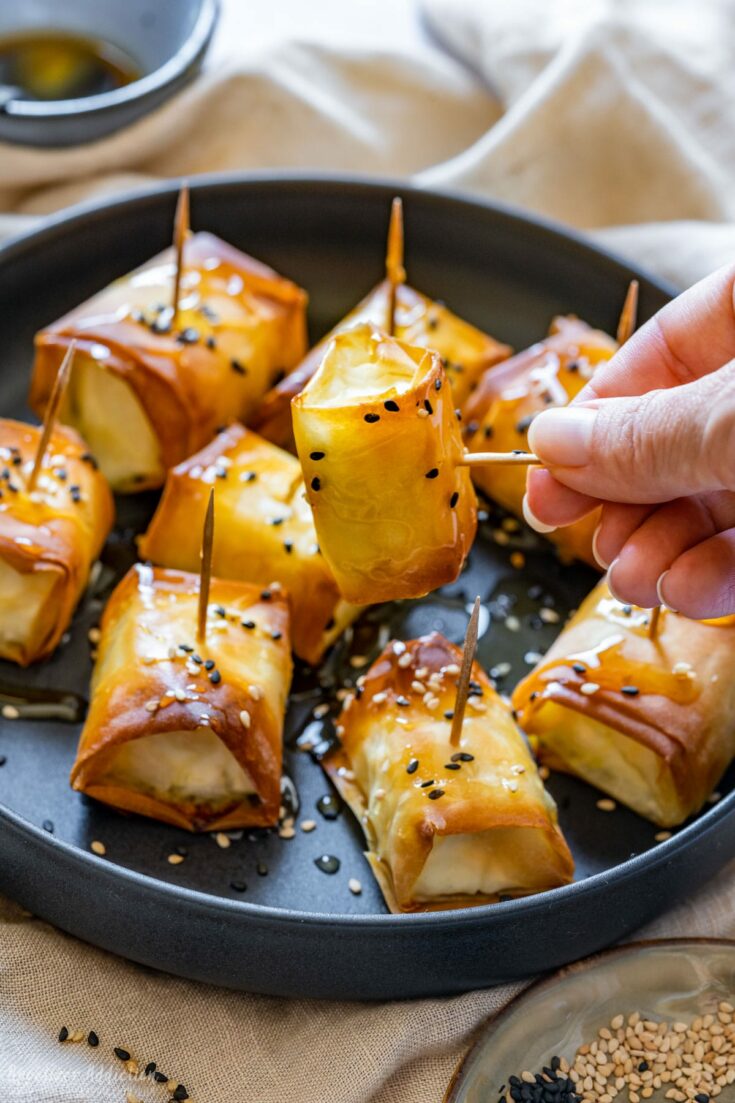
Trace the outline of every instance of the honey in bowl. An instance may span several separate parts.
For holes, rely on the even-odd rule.
[[[14,98],[49,101],[83,98],[116,90],[137,80],[142,74],[139,66],[123,51],[106,41],[48,31],[44,32],[10,36],[0,39],[0,85],[14,89]]]

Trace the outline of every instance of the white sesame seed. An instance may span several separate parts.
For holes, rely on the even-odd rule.
[[[170,853],[167,858],[168,863],[172,865],[176,865],[180,864],[185,860],[183,855],[176,853]]]
[[[355,895],[360,895],[362,891],[362,887],[361,883],[358,879],[354,878],[350,878],[348,882],[348,887],[351,893]]]
[[[339,767],[337,771],[338,776],[346,780],[351,781],[355,779],[355,773],[350,769],[346,767]]]
[[[554,608],[542,607],[539,611],[539,617],[544,623],[551,624],[557,624],[560,620],[560,615]]]
[[[101,633],[99,627],[91,627],[88,632],[88,638],[89,642],[95,644],[99,643],[101,637]]]
[[[460,668],[457,664],[453,663],[445,666],[441,668],[441,672],[448,675],[453,676],[459,675],[460,671]]]
[[[239,712],[239,718],[242,725],[245,729],[249,729],[251,724],[251,718],[250,713],[244,709]]]
[[[708,803],[713,804],[718,803],[722,798],[722,794],[718,791],[714,791],[708,798]]]
[[[399,667],[404,669],[410,666],[412,661],[412,657],[410,652],[405,652],[398,658],[397,663]]]
[[[159,702],[156,700],[151,700],[145,703],[145,708],[148,712],[153,713],[157,711],[159,707]]]
[[[507,532],[506,532],[501,529],[495,529],[492,534],[495,543],[500,546],[507,546],[510,542],[510,537]]]
[[[307,819],[300,822],[300,826],[301,830],[306,833],[312,832],[317,827],[316,821]]]
[[[354,668],[359,668],[365,666],[368,661],[367,657],[363,655],[354,655],[350,657],[350,665]]]
[[[667,840],[672,837],[672,833],[669,831],[662,831],[655,834],[654,838],[656,842],[662,842]]]
[[[392,647],[394,654],[399,655],[403,655],[406,651],[406,644],[402,641],[396,640],[398,641],[394,641]]]
[[[380,692],[373,695],[372,699],[373,703],[380,704],[386,701],[387,697],[387,693],[383,692]]]
[[[534,651],[529,651],[524,654],[524,661],[529,665],[535,665],[540,662],[543,656],[540,652]]]
[[[514,632],[520,631],[521,624],[519,618],[513,615],[506,617],[504,624],[507,630]]]
[[[677,677],[690,677],[693,671],[692,665],[688,662],[684,661],[680,661],[675,663],[672,669],[672,673]]]
[[[420,407],[417,411],[417,416],[422,419],[426,418],[430,415],[427,410]]]
[[[106,853],[106,847],[101,841],[95,840],[90,843],[90,849],[96,854],[103,857]]]
[[[507,790],[511,792],[516,792],[518,788],[518,781],[504,778],[502,780],[502,786]]]
[[[260,701],[263,697],[263,691],[261,687],[253,684],[248,686],[248,691],[251,698],[255,701]]]
[[[491,669],[491,676],[498,678],[506,676],[512,669],[510,662],[505,661],[497,664]]]
[[[525,767],[519,764],[515,764],[511,766],[511,773],[518,775],[522,775],[525,771]]]
[[[294,838],[295,834],[296,834],[294,826],[288,826],[284,825],[279,829],[278,833],[280,838],[288,840]]]
[[[373,798],[377,801],[383,800],[387,792],[382,788],[377,788],[373,794]]]
[[[474,696],[468,698],[467,703],[470,708],[476,712],[485,712],[487,708],[485,701],[478,697]]]
[[[599,691],[600,687],[599,683],[592,682],[584,682],[580,687],[580,692],[584,694],[589,696],[593,695]]]
[[[229,848],[231,845],[231,841],[229,837],[222,831],[215,833],[214,837],[215,841],[220,848],[225,849]]]
[[[427,666],[422,666],[417,669],[415,673],[418,680],[423,680],[429,676],[430,671]]]
[[[177,701],[182,702],[186,701],[186,694],[182,689],[178,688],[174,691],[174,695]]]
[[[320,719],[327,715],[329,711],[329,705],[326,703],[321,703],[312,710],[312,714],[315,719]]]
[[[424,684],[418,680],[414,680],[411,684],[411,689],[415,692],[422,695],[426,693],[426,688]]]
[[[606,812],[612,812],[616,810],[617,806],[614,800],[607,798],[602,798],[596,802],[596,807],[600,810]]]
[[[9,720],[18,719],[20,715],[19,709],[11,705],[4,705],[0,711],[2,717]]]

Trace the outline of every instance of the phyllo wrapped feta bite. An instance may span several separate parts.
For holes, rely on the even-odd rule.
[[[306,346],[305,293],[271,269],[209,233],[196,233],[186,241],[178,311],[173,320],[172,300],[175,265],[173,249],[168,249],[38,333],[30,399],[33,410],[43,414],[60,364],[72,340],[76,342],[75,361],[60,418],[78,429],[98,457],[102,470],[116,491],[132,492],[162,485],[167,470],[206,444],[220,426],[234,419],[247,420],[268,388],[303,357]]]
[[[357,604],[420,596],[457,578],[471,546],[477,527],[476,499],[468,471],[461,465],[464,451],[450,387],[438,354],[397,341],[365,324],[332,338],[315,377],[292,403],[295,437],[320,547],[345,600]]]
[[[735,618],[706,622],[691,621],[662,607],[654,639],[650,633],[652,611],[622,604],[614,598],[603,579],[581,605],[539,665],[514,690],[513,701],[521,728],[537,740],[540,759],[551,767],[578,776],[661,827],[674,827],[701,809],[735,755],[735,729],[731,715],[735,698]]]
[[[480,666],[473,664],[470,695],[457,744],[451,742],[452,715],[463,652],[436,633],[410,642],[391,642],[371,667],[353,695],[346,698],[337,731],[342,745],[323,760],[327,773],[362,825],[368,845],[367,857],[391,912],[407,912],[471,906],[495,901],[501,896],[520,896],[562,885],[573,879],[573,860],[557,822],[556,807],[543,785],[525,741]]]
[[[149,527],[138,543],[142,558],[167,567],[191,571],[199,570],[200,534],[210,494],[214,490],[218,521],[213,550],[213,572],[216,576],[266,585],[277,582],[286,588],[291,608],[291,637],[295,654],[314,665],[360,610],[344,601],[318,546],[311,509],[306,500],[301,468],[298,459],[236,423],[221,432],[201,451],[169,471],[162,498]]]
[[[73,788],[116,808],[138,813],[194,831],[276,825],[279,816],[283,721],[292,671],[289,635],[289,610],[284,598],[254,585],[211,578],[205,641],[196,641],[200,579],[194,574],[137,564],[117,586],[103,614],[98,653],[92,680],[90,705],[71,776]]]
[[[53,429],[33,491],[27,489],[41,438],[41,429],[15,420],[0,419],[0,656],[24,666],[51,655],[67,628],[115,517],[111,492],[87,446],[74,431],[58,425]]]
[[[528,430],[535,415],[546,408],[568,404],[592,377],[597,366],[608,361],[619,347],[613,338],[574,317],[557,317],[553,321],[547,338],[512,357],[484,377],[465,405],[463,412],[466,441],[471,452],[528,450]],[[473,467],[472,478],[477,487],[504,508],[521,518],[526,484],[526,468],[521,466],[489,464]],[[548,539],[555,543],[563,560],[580,559],[598,569],[592,550],[592,536],[599,522],[599,510],[572,525],[548,533]]]

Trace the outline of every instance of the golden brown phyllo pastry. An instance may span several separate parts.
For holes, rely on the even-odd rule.
[[[735,624],[729,619],[719,624],[694,622],[662,608],[657,636],[652,640],[647,632],[650,612],[615,601],[603,579],[589,595],[539,665],[514,691],[513,703],[523,730],[538,739],[540,759],[551,767],[577,775],[663,828],[677,825],[701,808],[735,754],[735,731],[731,716],[735,690]]]
[[[476,499],[467,469],[460,465],[464,449],[450,389],[438,354],[398,342],[365,324],[331,339],[318,372],[293,403],[294,432],[320,547],[344,597],[349,602],[362,604],[421,595],[457,578],[475,535],[477,522]]]
[[[74,366],[60,419],[78,428],[97,456],[102,469],[115,490],[129,492],[162,485],[167,469],[198,450],[213,437],[216,428],[234,419],[247,420],[261,397],[281,373],[289,371],[305,354],[305,293],[270,269],[209,233],[197,233],[186,242],[178,314],[173,329],[171,303],[174,266],[173,250],[167,250],[131,274],[119,280],[38,334],[30,401],[35,412],[43,413],[58,369],[71,340],[77,340]]]
[[[396,290],[395,336],[408,344],[435,350],[444,359],[447,376],[452,386],[455,406],[461,408],[487,369],[509,356],[511,349],[457,316],[440,303],[432,300],[406,284],[400,284]],[[266,438],[285,448],[295,449],[291,416],[291,401],[307,384],[318,368],[331,338],[361,323],[368,323],[388,332],[390,288],[389,281],[383,280],[311,350],[297,368],[268,392],[252,420],[253,427]]]
[[[462,655],[461,650],[436,633],[417,640],[390,643],[368,672],[354,696],[346,698],[338,729],[342,745],[324,760],[326,771],[362,825],[368,844],[367,856],[391,912],[424,911],[489,903],[502,895],[521,896],[565,884],[573,877],[573,860],[557,823],[555,804],[544,788],[533,760],[508,711],[477,664],[458,745],[450,743],[451,716]]]
[[[25,665],[52,654],[68,625],[113,522],[114,508],[111,493],[86,446],[74,431],[59,427],[53,431],[35,487],[29,495],[26,488],[40,440],[40,428],[4,418],[0,422],[0,657]]]
[[[291,675],[288,607],[282,596],[249,584],[212,579],[205,643],[196,642],[199,576],[137,565],[127,574],[112,595],[102,618],[98,656],[92,680],[91,701],[71,777],[74,788],[119,809],[137,812],[193,831],[274,825],[279,815],[283,719]]]
[[[550,406],[567,404],[577,395],[592,376],[598,364],[610,359],[619,346],[615,340],[574,317],[556,317],[546,339],[519,353],[484,376],[464,407],[464,420],[466,441],[471,452],[528,450],[527,434],[534,415]],[[504,508],[521,517],[526,484],[526,467],[520,466],[490,465],[473,467],[473,480],[480,489]],[[595,512],[576,523],[548,534],[564,559],[580,559],[597,568],[592,551],[592,537],[600,516]]]
[[[305,499],[301,468],[296,458],[239,425],[231,425],[200,452],[169,471],[162,498],[148,530],[139,543],[141,557],[171,568],[198,571],[200,555],[200,536],[210,493],[214,487],[217,521],[213,552],[214,575],[265,585],[278,580],[287,590],[292,611],[291,632],[294,653],[314,665],[360,610],[342,601],[337,585],[318,548],[311,509]]]

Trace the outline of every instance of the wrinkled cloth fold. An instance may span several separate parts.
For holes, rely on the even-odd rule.
[[[302,39],[245,51],[251,5],[229,0],[206,72],[179,96],[130,128],[95,144],[67,150],[32,150],[0,144],[0,235],[16,234],[36,225],[45,214],[81,200],[139,188],[161,178],[210,171],[293,168],[412,178],[421,185],[462,190],[519,205],[573,225],[682,287],[734,258],[735,25],[729,0],[442,0],[423,0],[423,34],[376,49],[378,21],[390,28],[389,5],[355,3],[356,20],[373,19],[373,39],[315,44],[305,14],[293,26]],[[0,1096],[15,1103],[80,1103],[125,1100],[126,1091],[148,1103],[165,1097],[162,1087],[129,1075],[110,1050],[121,1045],[142,1062],[154,1060],[199,1103],[424,1103],[440,1099],[476,1026],[523,986],[505,986],[446,999],[376,1004],[288,1001],[223,991],[144,970],[58,932],[9,903],[0,903]],[[640,933],[646,937],[677,935],[735,936],[735,862],[703,891]],[[98,1033],[100,1047],[57,1042],[60,1026]]]

